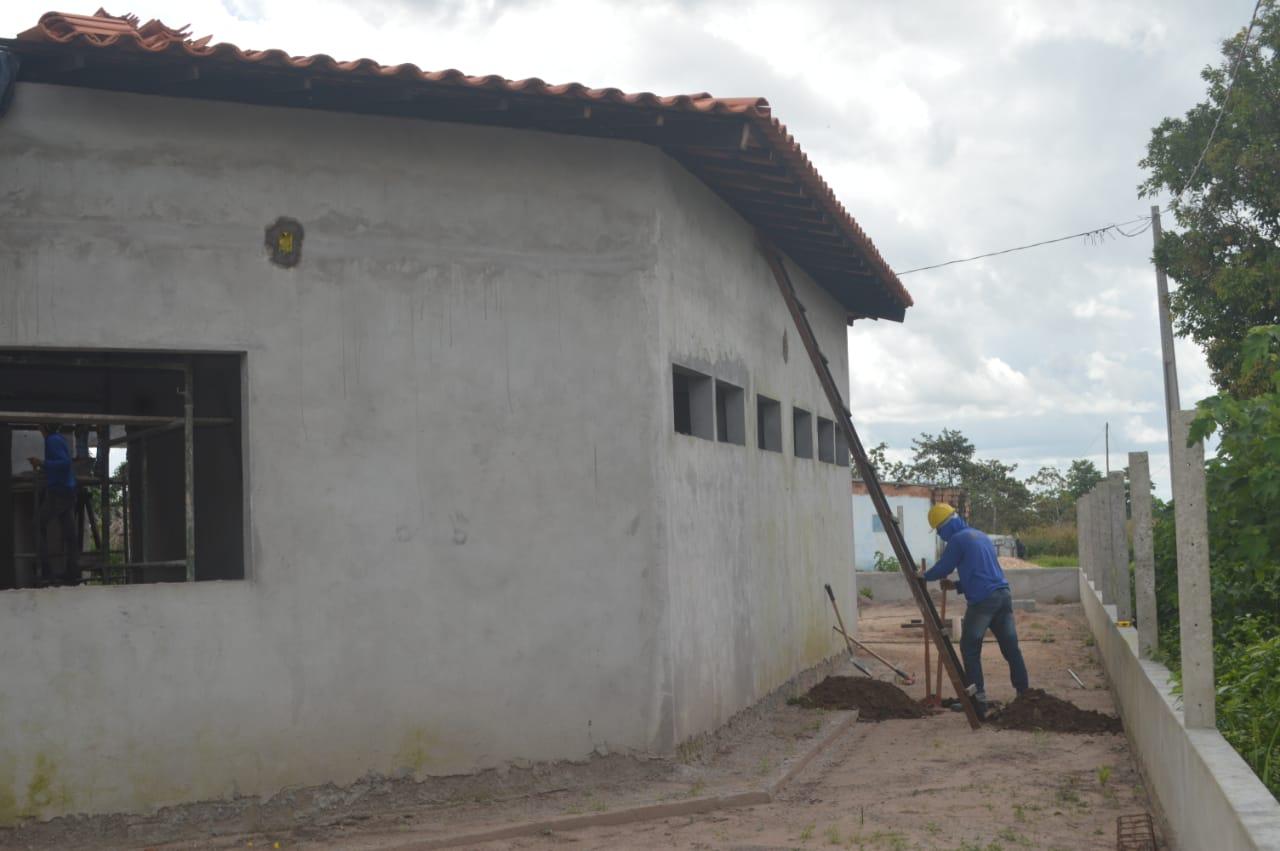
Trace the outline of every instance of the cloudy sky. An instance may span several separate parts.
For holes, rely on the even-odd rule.
[[[1151,201],[1137,198],[1138,165],[1151,129],[1165,115],[1180,114],[1204,95],[1199,69],[1217,60],[1220,41],[1248,22],[1249,0],[1008,0],[1004,2],[916,0],[687,0],[669,3],[537,0],[130,0],[109,10],[153,17],[240,45],[446,68],[663,93],[706,91],[722,96],[765,95],[893,267],[902,270],[1130,220],[1145,213]],[[1091,244],[1079,241],[903,277],[917,302],[904,324],[860,322],[850,331],[851,405],[865,441],[905,449],[920,431],[960,428],[985,456],[1018,463],[1021,475],[1086,456],[1103,466],[1103,424],[1110,421],[1114,464],[1129,450],[1150,450],[1158,493],[1168,495],[1167,463],[1150,235]],[[48,10],[93,12],[99,0],[5,0],[0,6],[0,34],[16,34]],[[1183,406],[1212,392],[1203,359],[1193,344],[1178,342]]]

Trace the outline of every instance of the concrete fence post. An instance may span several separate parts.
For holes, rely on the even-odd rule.
[[[1096,571],[1095,587],[1101,594],[1104,605],[1111,605],[1115,604],[1114,589],[1111,577],[1113,562],[1111,555],[1111,532],[1110,528],[1111,492],[1108,483],[1105,479],[1097,484],[1093,491],[1094,508],[1093,512],[1093,534]]]
[[[1214,728],[1216,723],[1215,690],[1213,659],[1213,629],[1211,612],[1210,579],[1204,451],[1202,442],[1187,446],[1190,425],[1195,416],[1195,411],[1178,411],[1173,414],[1173,435],[1172,484],[1175,512],[1184,720],[1187,728]]]
[[[1125,474],[1118,471],[1108,474],[1108,480],[1111,502],[1109,519],[1112,594],[1117,608],[1117,620],[1133,621],[1133,606],[1129,566],[1129,551],[1126,526]]]
[[[1078,498],[1075,506],[1077,515],[1076,519],[1077,531],[1077,558],[1078,566],[1083,575],[1089,577],[1089,567],[1087,555],[1088,528],[1087,507],[1087,494]]]
[[[1094,511],[1094,503],[1092,491],[1084,493],[1081,499],[1084,506],[1085,520],[1084,543],[1084,553],[1081,558],[1087,565],[1086,577],[1090,580],[1096,582],[1097,566],[1095,555],[1094,539],[1093,535],[1094,527],[1093,515]]]
[[[1152,658],[1158,647],[1158,626],[1156,606],[1152,504],[1148,452],[1131,452],[1129,456],[1131,513],[1133,522],[1133,536],[1137,626],[1140,658]]]
[[[1092,489],[1086,494],[1088,525],[1087,531],[1088,535],[1087,543],[1089,563],[1090,567],[1089,574],[1089,579],[1093,582],[1095,587],[1100,589],[1100,577],[1101,565],[1098,558],[1099,552],[1098,548],[1097,529],[1098,500],[1096,491]]]

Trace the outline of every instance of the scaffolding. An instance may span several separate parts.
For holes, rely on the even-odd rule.
[[[172,360],[141,360],[5,353],[0,355],[0,366],[27,366],[122,370],[157,370],[181,373],[182,416],[119,414],[78,411],[0,411],[0,425],[16,430],[32,430],[49,423],[86,427],[96,432],[98,456],[91,475],[76,477],[78,487],[97,488],[99,510],[96,519],[87,511],[90,529],[93,533],[101,560],[99,582],[129,584],[131,576],[148,569],[184,567],[186,582],[196,581],[194,438],[196,427],[230,426],[237,421],[229,417],[196,417],[194,370],[191,355]],[[128,477],[111,478],[109,453],[112,446],[140,443],[180,429],[183,435],[184,558],[152,561],[136,539],[130,547],[131,518]],[[45,531],[40,520],[40,502],[45,488],[38,476],[31,478],[29,488],[25,482],[10,482],[11,493],[32,492],[36,542]],[[121,488],[122,551],[111,550],[112,484]],[[143,429],[112,438],[111,426]],[[15,560],[38,560],[38,553],[12,553]],[[124,559],[112,565],[111,557],[118,552]],[[77,530],[77,546],[83,551],[84,541]],[[79,507],[76,509],[76,527],[81,528]],[[145,469],[141,481],[147,482]],[[145,524],[145,500],[142,504]]]

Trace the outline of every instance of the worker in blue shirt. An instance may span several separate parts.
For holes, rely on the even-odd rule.
[[[1010,588],[999,563],[994,545],[986,534],[968,526],[949,504],[939,502],[930,508],[928,518],[930,525],[946,543],[946,548],[936,563],[921,576],[924,581],[944,580],[944,587],[954,587],[965,596],[967,605],[962,624],[961,651],[968,680],[977,689],[974,697],[979,716],[985,715],[986,698],[981,660],[983,640],[988,628],[994,634],[1002,654],[1009,665],[1011,682],[1019,695],[1029,687],[1028,673],[1018,644]],[[944,579],[955,570],[959,574],[954,584]]]
[[[40,425],[40,432],[44,440],[44,458],[29,457],[32,468],[45,473],[45,487],[40,509],[40,532],[38,544],[40,585],[74,585],[79,583],[81,576],[78,564],[79,544],[75,521],[76,497],[76,478],[73,470],[70,447],[56,424]],[[58,521],[64,555],[64,569],[61,575],[52,577],[48,549],[48,527],[53,520]]]

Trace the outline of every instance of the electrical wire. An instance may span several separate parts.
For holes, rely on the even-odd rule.
[[[1142,216],[1132,220],[1033,243],[901,271],[895,271],[895,275],[900,276],[1008,254],[1081,238],[1093,244],[1103,241],[1104,237],[1116,233],[1127,238],[1133,238],[1147,232],[1153,225],[1153,216]],[[1169,205],[1159,212],[1169,212],[1177,200],[1184,194],[1196,175],[1215,137],[1233,89],[1239,67],[1247,50],[1263,0],[1257,0],[1239,52],[1231,69],[1223,100],[1207,140],[1188,178]],[[1146,222],[1140,228],[1131,232],[1124,231],[1123,226],[1139,223]]]
[[[1099,241],[1109,233],[1114,232],[1129,238],[1135,237],[1147,231],[1151,226],[1151,216],[1144,216],[1118,224],[1113,224],[1068,235],[964,258],[954,259],[941,263],[895,272],[898,277],[909,274],[1016,252],[1080,238]],[[1144,226],[1131,233],[1123,230],[1123,226],[1135,224],[1145,222]]]

